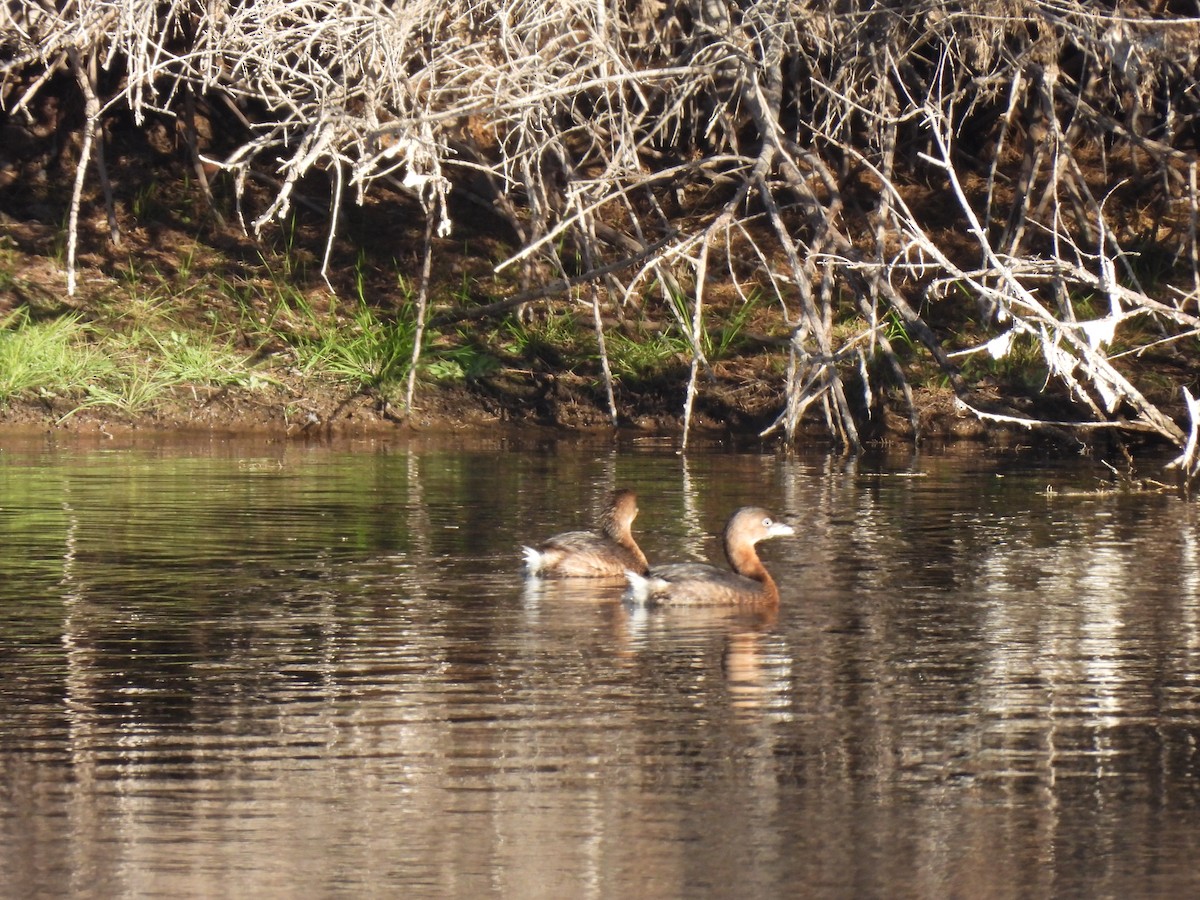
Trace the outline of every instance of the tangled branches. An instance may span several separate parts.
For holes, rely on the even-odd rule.
[[[689,418],[706,364],[702,338],[710,284],[718,279],[741,296],[767,293],[789,331],[786,404],[773,427],[791,439],[809,410],[821,409],[831,432],[851,450],[884,389],[911,395],[901,340],[919,346],[974,415],[1039,427],[1148,433],[1183,450],[1180,465],[1196,476],[1196,406],[1186,394],[1191,435],[1134,382],[1121,360],[1151,352],[1195,361],[1200,297],[1196,172],[1200,19],[1171,16],[1158,4],[1032,0],[820,4],[718,0],[411,0],[267,0],[248,4],[193,0],[18,0],[7,5],[3,99],[10,113],[22,109],[56,69],[70,69],[87,101],[80,179],[106,108],[187,118],[190,100],[201,95],[236,110],[246,130],[233,151],[214,161],[242,187],[258,171],[274,172],[275,198],[248,223],[255,230],[287,212],[300,177],[320,169],[331,180],[330,247],[342,204],[382,180],[409,193],[425,211],[427,256],[454,223],[446,197],[467,192],[508,223],[521,246],[499,269],[515,266],[553,275],[565,291],[586,286],[601,342],[600,304],[684,294],[693,361],[685,406]],[[987,390],[971,361],[1002,358],[1016,348],[1040,356],[1048,380],[1071,399],[1071,415],[1051,421],[1030,418]],[[970,325],[944,333],[947,319]]]

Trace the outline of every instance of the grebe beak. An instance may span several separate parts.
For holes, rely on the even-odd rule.
[[[783,521],[773,521],[768,528],[768,537],[791,536],[795,534],[795,530],[793,526]]]

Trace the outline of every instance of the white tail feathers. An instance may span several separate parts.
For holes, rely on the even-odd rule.
[[[541,573],[545,562],[544,555],[539,551],[533,548],[523,545],[522,550],[528,576],[536,576]]]
[[[635,602],[645,604],[650,600],[654,583],[650,579],[626,568],[624,573],[629,585],[628,597]]]

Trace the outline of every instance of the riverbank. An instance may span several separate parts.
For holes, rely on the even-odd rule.
[[[410,406],[406,395],[415,332],[412,279],[401,262],[383,268],[366,263],[351,243],[338,255],[329,286],[310,269],[320,238],[319,224],[297,221],[286,253],[208,221],[190,229],[165,213],[148,224],[129,221],[119,247],[108,242],[101,208],[90,207],[77,292],[69,297],[61,260],[62,232],[38,220],[36,203],[0,220],[0,427],[64,430],[205,430],[306,435],[325,433],[385,434],[396,429],[475,429],[507,424],[589,431],[620,429],[682,436],[690,359],[687,345],[668,312],[645,309],[605,316],[603,326],[613,389],[611,406],[589,310],[557,297],[492,316],[470,316],[508,290],[488,269],[495,237],[480,233],[440,249],[441,272],[434,272],[428,317],[460,318],[458,322],[425,330]],[[777,310],[765,304],[712,304],[706,366],[700,377],[688,433],[751,439],[770,429],[785,405],[786,326]],[[951,391],[921,384],[914,393],[915,418],[925,439],[986,441],[1003,433],[956,409]],[[867,442],[913,441],[913,417],[900,396],[881,395],[881,407],[862,416]],[[827,445],[831,440],[819,415],[799,428],[800,439]],[[197,202],[183,193],[162,200],[176,210]],[[379,203],[368,203],[363,215],[378,212]]]
[[[398,430],[452,431],[514,425],[585,432],[624,430],[682,438],[690,358],[669,317],[646,310],[603,320],[614,388],[611,408],[587,310],[560,300],[426,331],[410,407],[406,395],[414,329],[411,283],[401,271],[366,267],[360,258],[340,257],[333,290],[302,265],[320,234],[298,226],[290,256],[209,223],[205,240],[164,218],[151,229],[130,227],[119,249],[102,239],[103,216],[94,208],[78,291],[69,298],[57,252],[62,234],[35,220],[4,217],[0,229],[0,428],[106,433],[159,430],[267,433],[287,438],[330,434],[385,436]],[[700,374],[688,434],[710,438],[782,440],[772,429],[785,404],[786,325],[773,307],[713,304],[709,366]],[[971,441],[983,447],[1058,446],[1075,453],[1088,446],[1122,455],[1137,436],[1085,435],[984,420],[966,411],[928,363],[896,341],[913,393],[879,390],[860,412],[861,436],[866,446]],[[1046,390],[1044,369],[1028,359],[1008,362],[987,378],[995,396],[1032,417],[1054,419],[1067,402],[1060,391]],[[473,235],[474,255],[442,253],[446,267],[431,288],[431,317],[482,305],[462,279],[488,277],[485,236]],[[797,432],[797,444],[828,446],[833,442],[819,406],[813,406]],[[1165,390],[1156,401],[1172,404]]]

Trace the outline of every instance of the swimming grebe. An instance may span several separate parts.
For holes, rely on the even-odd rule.
[[[643,575],[649,567],[646,558],[632,536],[631,526],[638,513],[636,495],[632,490],[622,489],[614,492],[599,520],[597,532],[575,531],[562,533],[552,536],[536,548],[522,547],[528,576],[553,577],[587,577],[622,576],[628,569]]]
[[[724,549],[732,571],[723,569],[704,563],[682,563],[653,566],[646,575],[627,570],[631,599],[640,603],[711,605],[751,604],[774,605],[779,601],[778,588],[758,556],[755,545],[761,540],[794,534],[793,527],[775,520],[765,509],[744,506],[732,515],[724,529]]]

